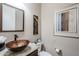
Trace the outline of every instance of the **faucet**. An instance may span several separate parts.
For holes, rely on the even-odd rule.
[[[18,37],[18,35],[16,33],[14,36],[14,40],[16,41]]]

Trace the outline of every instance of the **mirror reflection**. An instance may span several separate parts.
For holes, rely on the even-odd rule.
[[[24,29],[24,11],[20,9],[14,7],[6,4],[0,4],[0,6],[2,6],[1,10],[2,8],[2,15],[1,13],[2,17],[2,20],[1,18],[2,22],[1,24],[2,24],[1,28],[2,26],[1,30],[2,32],[5,31],[23,31]],[[0,15],[0,17],[1,17],[1,16]]]

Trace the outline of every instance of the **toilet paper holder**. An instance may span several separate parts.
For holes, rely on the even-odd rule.
[[[60,48],[55,48],[56,53],[60,56],[62,56],[62,49]]]

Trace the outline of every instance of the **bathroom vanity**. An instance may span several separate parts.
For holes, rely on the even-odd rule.
[[[29,47],[26,47],[23,51],[19,52],[13,52],[9,51],[6,47],[3,51],[0,51],[0,56],[38,56],[38,46],[33,43],[31,43],[27,46]]]

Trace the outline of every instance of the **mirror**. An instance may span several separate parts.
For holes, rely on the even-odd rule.
[[[1,25],[2,29],[1,27],[1,32],[9,32],[12,31],[10,32],[14,31],[18,31],[16,32],[20,31],[24,31],[24,11],[20,9],[14,7],[6,4],[1,4],[2,8],[2,27]]]
[[[76,20],[77,12],[76,14],[77,10],[76,8],[72,8],[74,9],[65,10],[67,11],[58,12],[57,14],[57,18],[56,21],[57,19],[56,26],[57,24],[56,28],[57,33],[58,31],[71,32],[76,32]]]
[[[78,20],[79,16],[79,5],[74,5],[72,6],[59,11],[56,11],[55,16],[55,20],[54,25],[55,23],[54,30],[54,35],[62,36],[73,37],[79,37],[79,30],[78,32],[79,28],[78,27],[79,23],[78,25],[79,19]]]

